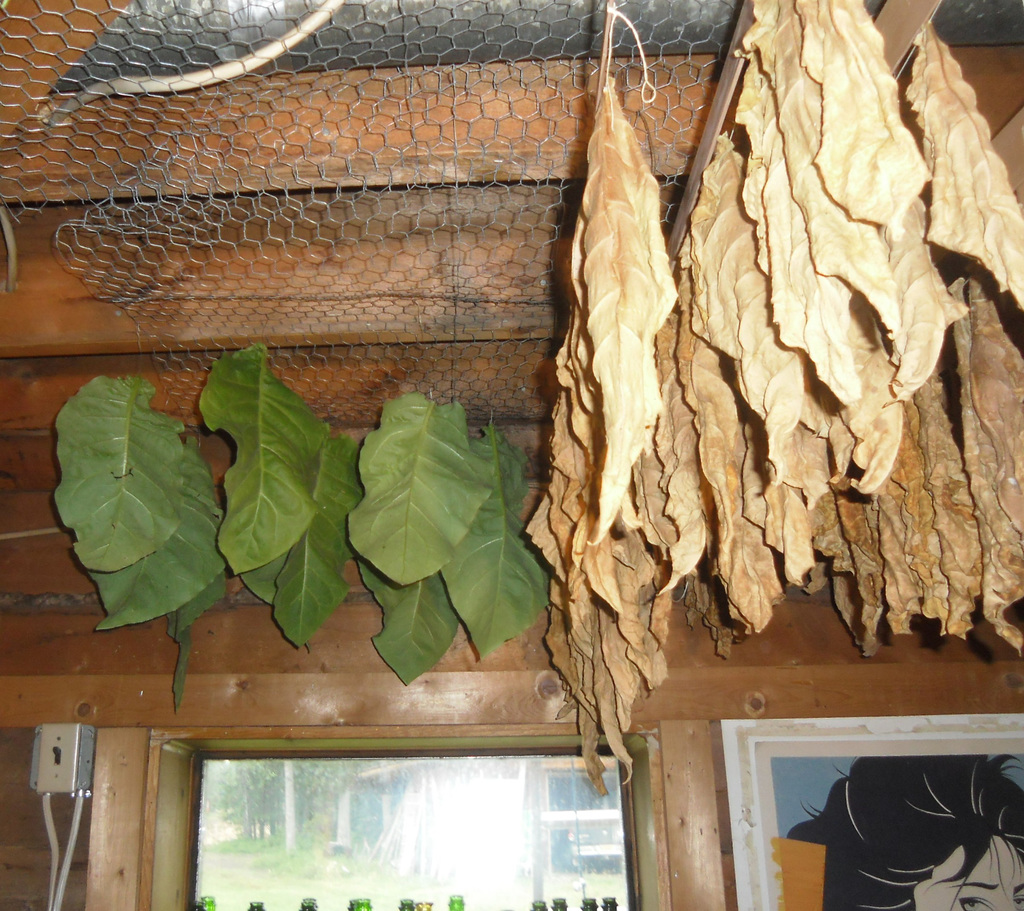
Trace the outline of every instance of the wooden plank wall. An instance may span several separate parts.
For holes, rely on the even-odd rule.
[[[0,725],[24,769],[0,779],[0,802],[25,799],[30,728],[41,721],[83,721],[107,728],[134,729],[144,742],[148,729],[198,731],[210,736],[399,736],[410,731],[473,734],[572,730],[556,719],[562,693],[543,646],[544,621],[480,661],[462,636],[436,668],[406,688],[382,663],[369,640],[381,625],[377,607],[359,599],[341,607],[305,651],[290,647],[271,624],[268,608],[239,602],[223,605],[198,622],[186,699],[177,715],[173,709],[169,681],[176,653],[158,623],[102,633],[91,632],[102,613],[96,606],[42,613],[0,612]],[[718,910],[731,907],[728,830],[723,821],[724,776],[716,720],[723,718],[1024,711],[1024,665],[983,626],[967,641],[936,642],[925,630],[895,640],[870,661],[860,657],[829,605],[795,595],[780,610],[766,632],[736,645],[729,661],[718,658],[704,629],[689,630],[681,610],[673,619],[669,679],[634,715],[636,729],[657,732],[662,748],[665,822],[673,909]],[[102,852],[116,867],[101,874],[118,882],[127,861],[120,838],[120,853]],[[46,884],[45,857],[35,854],[33,882]],[[708,845],[717,853],[722,838],[725,862],[707,860]],[[133,819],[130,811],[117,826],[121,832]],[[144,772],[132,766],[135,783]]]

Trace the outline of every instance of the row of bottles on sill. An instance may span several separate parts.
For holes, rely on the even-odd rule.
[[[415,902],[410,899],[402,899],[399,904],[398,911],[433,911],[433,902]],[[216,903],[212,897],[202,897],[192,905],[192,911],[216,911]],[[349,902],[348,911],[372,911],[371,899],[355,899]],[[450,896],[448,911],[465,911],[465,904],[462,896]],[[311,897],[300,901],[299,911],[318,911],[317,901]],[[583,898],[580,911],[598,911],[598,900],[591,898]],[[617,911],[617,900],[612,897],[605,897],[601,902],[601,911]],[[562,898],[553,898],[550,911],[568,911],[567,899]],[[546,901],[534,901],[531,906],[531,911],[549,911]],[[251,902],[247,911],[267,911],[263,902]]]

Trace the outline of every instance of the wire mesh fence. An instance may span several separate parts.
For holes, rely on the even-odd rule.
[[[188,423],[195,423],[194,390],[216,352],[261,340],[318,411],[338,423],[372,423],[383,400],[409,388],[464,402],[473,420],[536,420],[546,412],[545,370],[560,330],[575,205],[586,173],[586,146],[604,7],[572,0],[369,0],[311,6],[293,0],[233,3],[217,0],[136,0],[121,11],[103,0],[11,0],[0,30],[4,55],[21,63],[1,97],[0,198],[22,223],[42,207],[69,207],[52,242],[64,267],[81,278],[92,295],[134,319],[142,349],[156,351]],[[692,152],[692,138],[709,99],[712,72],[731,27],[733,5],[711,0],[660,0],[623,4],[647,55],[641,59],[634,35],[617,32],[615,70],[626,106],[664,191],[666,220]],[[637,89],[645,69],[658,94],[646,105]],[[307,36],[301,30],[326,9],[326,23]],[[247,60],[278,54],[255,70]]]

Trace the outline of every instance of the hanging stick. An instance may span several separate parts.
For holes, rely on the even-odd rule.
[[[1024,201],[1024,107],[1000,131],[992,140],[993,148],[1002,158],[1007,167],[1011,185],[1014,189],[1019,200]]]
[[[893,73],[898,73],[908,55],[921,28],[930,21],[939,4],[939,0],[887,0],[875,20],[876,29],[883,35],[886,61]]]
[[[732,40],[699,146],[695,154],[669,244],[669,257],[675,260],[689,226],[689,219],[696,202],[703,172],[710,160],[742,71],[745,61],[734,53],[753,20],[753,0],[744,0],[736,25]],[[909,51],[918,32],[932,17],[940,0],[888,0],[876,20],[876,26],[884,37],[886,60],[893,72],[898,71]]]
[[[744,59],[735,55],[740,43],[753,21],[753,0],[744,0],[737,20],[732,39],[698,147],[692,162],[680,208],[677,214],[668,248],[670,260],[675,260],[689,227],[690,216],[696,203],[703,172],[712,157],[718,137],[723,125],[745,63]]]

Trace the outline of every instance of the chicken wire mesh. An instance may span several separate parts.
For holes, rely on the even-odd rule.
[[[0,31],[5,53],[20,55],[25,67],[4,91],[0,110],[6,123],[0,196],[21,222],[54,205],[71,206],[52,240],[60,260],[96,297],[134,319],[141,349],[155,352],[174,409],[191,425],[198,422],[194,403],[210,363],[221,351],[261,340],[271,346],[274,364],[320,414],[339,424],[373,423],[383,401],[410,388],[464,404],[472,420],[537,420],[547,414],[545,388],[564,306],[574,206],[586,174],[586,148],[604,5],[566,0],[379,0],[306,5],[292,0],[135,0],[120,13],[97,0],[66,0],[59,14],[29,0],[10,0]],[[647,55],[641,60],[634,35],[617,29],[613,70],[653,171],[663,183],[666,218],[692,152],[694,129],[709,98],[709,78],[731,29],[733,4],[708,0],[660,0],[623,4]],[[658,94],[646,105],[638,88],[646,71]],[[280,54],[254,71],[246,71],[253,54]],[[317,14],[328,21],[307,37],[301,32]]]

